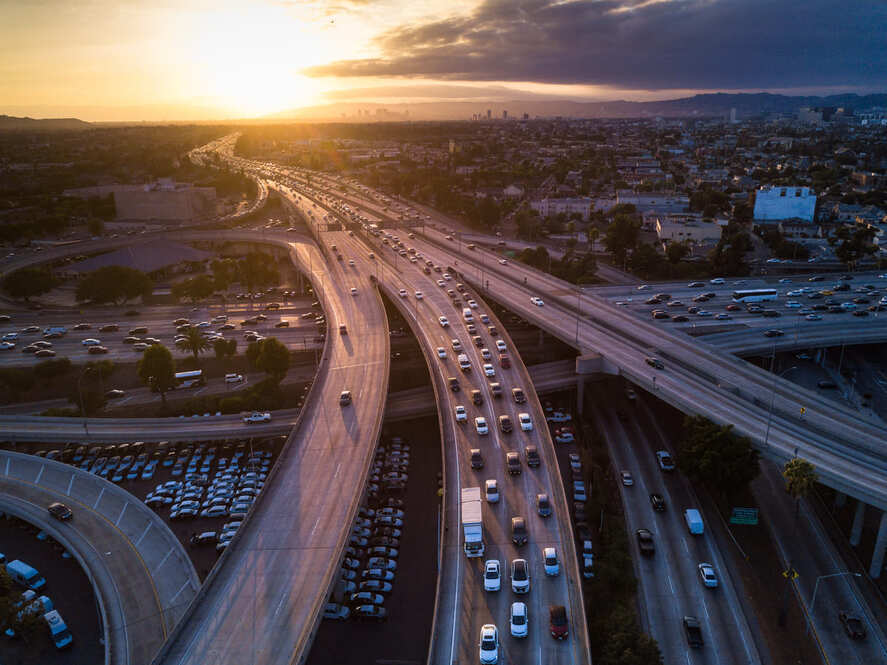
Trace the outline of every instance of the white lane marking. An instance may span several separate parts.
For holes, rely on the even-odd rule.
[[[10,456],[6,458],[6,462],[5,475],[8,476],[9,474],[9,468],[11,460]]]
[[[171,547],[166,554],[154,569],[152,572],[155,574],[161,569],[167,560],[173,553],[173,549]]]
[[[39,484],[43,473],[45,468],[45,465],[41,465],[40,468],[39,472],[35,481],[35,484]]]
[[[135,542],[136,545],[138,546],[151,529],[153,525],[149,522],[143,532]]]
[[[125,503],[122,510],[121,511],[119,516],[115,522],[115,526],[119,526],[119,524],[123,517],[129,504]]]
[[[681,539],[682,546],[686,554],[689,556],[689,550],[688,545],[686,539]]]
[[[672,580],[670,575],[666,577],[670,591],[672,595],[675,595],[675,591]]]
[[[315,522],[310,532],[312,536],[315,532],[319,524],[321,518],[319,516],[315,521]]]
[[[93,506],[94,511],[95,510],[100,502],[105,490],[106,489],[102,488]]]
[[[170,600],[170,604],[173,604],[181,593],[183,591],[190,586],[190,581],[186,581],[174,595]]]
[[[340,472],[341,468],[341,463],[338,463],[334,474],[334,480],[337,478]]]
[[[67,496],[70,496],[75,476],[72,473],[66,493]]]

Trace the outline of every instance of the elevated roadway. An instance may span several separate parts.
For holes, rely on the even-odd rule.
[[[39,526],[72,553],[88,576],[98,599],[106,648],[105,662],[110,665],[147,665],[158,651],[169,633],[180,620],[200,586],[200,581],[187,553],[160,517],[131,494],[104,479],[62,463],[8,451],[0,451],[0,509]],[[45,507],[54,501],[62,501],[75,512],[72,520],[61,523],[49,517]]]
[[[550,334],[581,349],[597,351],[624,375],[685,412],[702,414],[720,423],[734,424],[737,430],[759,444],[765,456],[783,461],[797,455],[812,461],[822,482],[880,508],[887,508],[887,455],[883,448],[887,428],[856,413],[849,413],[831,401],[715,349],[704,340],[671,333],[650,321],[644,321],[596,296],[585,294],[568,283],[518,264],[502,265],[484,250],[458,252],[438,231],[428,230],[423,241],[414,243],[421,251],[443,265],[453,265],[468,280],[495,294],[497,300]],[[663,360],[664,370],[653,369],[644,360],[651,355]],[[545,305],[539,308],[530,302],[530,295],[544,296]],[[772,417],[768,414],[772,398]]]
[[[512,364],[507,370],[494,361],[496,376],[485,377],[479,348],[473,345],[460,309],[416,266],[402,260],[396,269],[381,246],[368,248],[352,239],[340,248],[348,258],[356,257],[358,269],[378,269],[378,280],[414,330],[429,362],[444,440],[446,491],[446,524],[435,626],[429,653],[429,663],[476,662],[480,627],[487,622],[499,626],[503,663],[590,663],[581,584],[566,500],[544,414],[527,371],[506,332],[481,299],[475,316],[485,311],[501,333],[493,337],[479,320],[475,322],[485,347],[495,352],[495,342],[502,339],[508,346]],[[500,488],[500,502],[483,506],[486,553],[482,558],[467,559],[462,551],[458,499],[462,487],[483,487],[487,478],[497,478]],[[570,639],[561,643],[548,636],[548,606],[559,603],[570,608]],[[514,596],[510,590],[510,564],[514,558],[525,558],[530,565],[532,590],[526,597]],[[529,610],[529,636],[525,641],[512,638],[508,633],[510,604],[518,599],[527,603]],[[498,559],[503,572],[501,592],[489,593],[483,589],[483,560]],[[519,515],[527,519],[529,543],[519,548],[511,544],[510,519]],[[561,561],[561,576],[546,577],[542,563],[542,547],[555,546]],[[505,453],[515,451],[522,457],[523,473],[515,478],[506,471]],[[459,339],[472,365],[470,372],[460,372],[451,340]],[[535,503],[539,492],[549,495],[555,513],[548,518],[539,517]],[[541,467],[532,469],[525,466],[527,445],[536,445],[542,458]],[[486,461],[482,471],[471,470],[470,448],[480,448]],[[535,428],[530,432],[521,431],[516,413],[530,412]],[[498,416],[510,415],[515,431],[503,434],[498,427]],[[511,388],[520,386],[527,395],[527,403],[517,405],[511,397]],[[474,417],[485,416],[490,432],[483,436],[475,430]],[[468,410],[468,422],[455,423],[454,410],[458,403]],[[470,390],[480,390],[484,402],[478,406],[471,404]],[[459,393],[449,390],[447,378],[456,377],[461,385]],[[491,394],[491,381],[500,383],[502,397]],[[439,316],[447,315],[450,325],[443,329],[437,321]],[[449,357],[440,360],[435,349],[444,347]],[[375,264],[366,265],[369,251],[376,253]],[[401,288],[407,292],[406,298],[398,295]],[[424,295],[416,299],[416,290]]]
[[[380,299],[367,276],[346,274],[342,265],[327,259],[314,245],[292,243],[290,256],[308,274],[326,312],[330,330],[320,369],[277,464],[244,525],[217,564],[185,618],[154,662],[253,665],[304,662],[330,587],[337,578],[343,549],[355,515],[380,431],[390,360],[387,320]],[[354,404],[343,408],[337,403],[340,391],[352,390]],[[349,335],[335,333],[340,323],[348,325]],[[352,286],[358,290],[357,297],[350,294]]]

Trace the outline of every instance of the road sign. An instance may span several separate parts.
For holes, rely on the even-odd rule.
[[[797,571],[791,568],[790,568],[782,572],[782,576],[787,579],[792,579],[792,580],[796,579],[800,576]]]
[[[806,409],[805,407],[801,407],[800,410],[800,414],[803,415],[806,413]]]
[[[732,524],[758,525],[758,509],[746,508],[733,508],[729,522]]]

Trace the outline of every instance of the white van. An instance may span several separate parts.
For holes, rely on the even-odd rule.
[[[473,313],[471,307],[467,307],[462,309],[463,317],[466,322],[472,322],[473,320]]]
[[[461,370],[464,372],[468,372],[471,370],[471,366],[470,361],[467,354],[462,353],[458,355],[457,360]]]

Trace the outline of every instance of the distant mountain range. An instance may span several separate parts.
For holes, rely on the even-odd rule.
[[[790,114],[802,107],[848,107],[856,109],[887,105],[887,94],[814,96],[792,96],[764,93],[752,94],[714,93],[669,100],[642,102],[625,101],[581,102],[562,100],[516,100],[501,102],[463,101],[450,101],[388,104],[347,102],[293,109],[265,116],[264,120],[328,120],[339,121],[446,120],[471,119],[474,114],[486,116],[488,109],[492,118],[501,120],[503,111],[507,111],[509,118],[522,118],[525,113],[531,118],[542,117],[602,118],[697,117],[726,116],[735,108],[738,117],[743,118],[772,113]]]
[[[0,115],[0,131],[39,130],[47,130],[51,131],[60,130],[80,130],[90,128],[91,124],[75,118],[37,119],[26,117],[16,117],[4,115]]]

